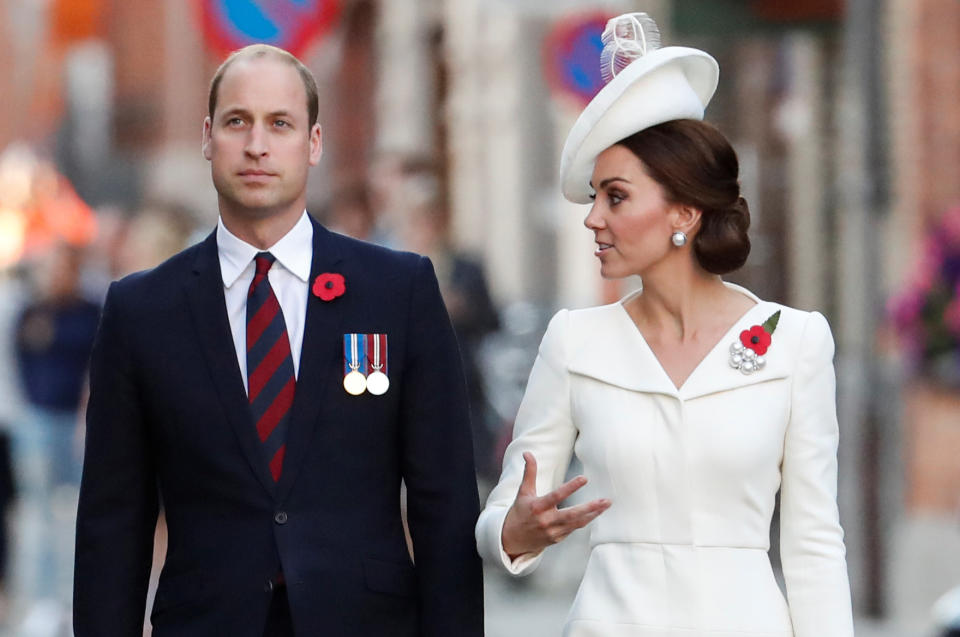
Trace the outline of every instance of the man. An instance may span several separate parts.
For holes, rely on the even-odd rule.
[[[203,147],[219,197],[220,222],[213,235],[156,268],[112,284],[92,359],[87,444],[78,518],[74,621],[76,637],[140,636],[159,498],[165,509],[170,545],[151,614],[154,636],[482,636],[482,585],[472,531],[478,508],[463,376],[456,343],[428,259],[390,251],[333,234],[310,220],[305,211],[306,174],[322,155],[316,84],[303,64],[280,49],[256,44],[236,52],[220,67],[211,84],[209,116],[204,122]],[[406,482],[415,567],[407,551],[398,503],[401,478]]]

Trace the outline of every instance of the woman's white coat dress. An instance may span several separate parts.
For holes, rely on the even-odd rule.
[[[834,342],[824,316],[760,300],[744,289],[732,285],[757,303],[728,331],[679,388],[672,383],[625,309],[624,302],[583,310],[561,311],[552,319],[543,338],[516,421],[514,439],[505,453],[503,473],[478,521],[476,531],[480,554],[516,575],[532,572],[543,555],[525,555],[512,562],[502,549],[500,532],[523,475],[523,451],[533,452],[538,464],[537,493],[542,495],[562,484],[572,453],[576,453],[589,480],[586,496],[612,499],[612,507],[589,525],[591,554],[564,631],[566,637],[842,637],[854,635],[843,538],[836,501],[838,426],[835,407]],[[762,370],[747,375],[729,365],[730,346],[746,328],[763,323],[778,310],[782,312]],[[781,490],[781,555],[788,597],[781,595],[768,558],[770,527],[777,490]]]

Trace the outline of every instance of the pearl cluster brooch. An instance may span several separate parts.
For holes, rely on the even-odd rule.
[[[755,325],[741,332],[738,340],[731,344],[729,362],[731,367],[738,370],[745,375],[749,375],[763,369],[766,363],[765,356],[772,340],[772,335],[776,328],[780,317],[779,309],[761,325]]]

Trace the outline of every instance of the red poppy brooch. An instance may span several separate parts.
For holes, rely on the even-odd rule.
[[[761,325],[755,325],[741,332],[738,341],[731,344],[729,363],[731,367],[740,371],[745,375],[749,375],[763,368],[766,363],[765,355],[772,342],[772,335],[776,329],[781,313],[779,309]]]
[[[344,277],[338,273],[322,273],[315,278],[312,288],[312,293],[324,301],[331,301],[343,295],[346,289]]]

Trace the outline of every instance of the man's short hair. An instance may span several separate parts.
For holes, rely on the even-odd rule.
[[[297,58],[285,50],[268,44],[252,44],[231,53],[219,67],[212,78],[209,91],[208,104],[209,115],[212,121],[217,102],[219,87],[225,73],[234,62],[241,59],[257,59],[272,56],[293,66],[299,74],[305,89],[309,123],[311,127],[318,122],[319,102],[317,83],[311,71]]]

